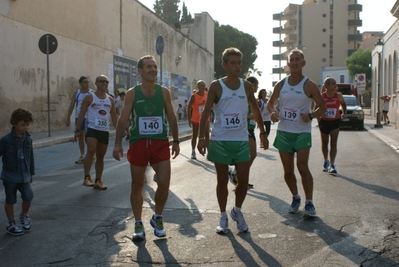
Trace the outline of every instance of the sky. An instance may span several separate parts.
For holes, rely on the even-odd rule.
[[[282,12],[290,4],[302,4],[304,0],[279,0],[275,1],[255,0],[248,0],[242,1],[238,0],[180,0],[180,10],[183,2],[192,16],[196,13],[208,12],[211,17],[222,25],[230,25],[235,28],[256,38],[258,42],[258,46],[256,52],[258,57],[254,64],[255,69],[262,71],[262,76],[258,77],[259,83],[259,88],[264,88],[268,90],[272,90],[272,80],[278,80],[278,75],[272,75],[272,68],[278,67],[278,61],[272,61],[272,54],[278,54],[278,48],[272,47],[272,42],[278,40],[278,34],[273,34],[272,29],[279,26],[279,22],[272,19],[273,14]],[[358,28],[359,32],[372,31],[381,31],[386,32],[396,20],[390,12],[396,1],[397,0],[358,0],[358,4],[363,5],[363,10],[360,14],[363,26]],[[155,0],[137,0],[152,10]]]

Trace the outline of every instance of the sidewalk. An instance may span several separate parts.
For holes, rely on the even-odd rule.
[[[51,146],[62,143],[73,142],[74,132],[68,128],[64,130],[56,130],[50,131],[50,138],[48,131],[44,132],[40,132],[30,133],[33,141],[33,148],[36,149]],[[184,141],[191,138],[191,129],[188,125],[187,121],[178,121],[179,133],[179,140]],[[110,136],[115,136],[115,128],[110,131]]]
[[[365,119],[364,124],[364,128],[370,133],[382,141],[393,149],[399,154],[399,130],[395,129],[395,125],[389,124],[390,125],[385,125],[381,128],[374,128],[375,121],[370,119]],[[31,133],[33,141],[33,146],[35,149],[73,141],[73,137],[74,133],[69,129],[65,130],[50,131],[50,137],[48,137],[48,132],[43,132]],[[179,136],[181,141],[183,141],[191,138],[191,129],[188,125],[186,121],[180,121],[179,124]],[[110,136],[115,136],[115,130],[110,130]]]
[[[395,129],[395,125],[391,124],[387,125],[383,125],[383,127],[381,128],[373,128],[377,121],[369,119],[365,119],[364,122],[364,128],[370,133],[382,141],[398,153],[399,153],[399,130]]]

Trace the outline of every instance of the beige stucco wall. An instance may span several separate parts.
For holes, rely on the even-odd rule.
[[[90,78],[92,89],[95,77],[101,74],[108,74],[109,64],[113,64],[113,58],[121,48],[124,57],[137,60],[144,55],[153,54],[160,63],[155,51],[156,36],[163,35],[165,47],[162,59],[162,68],[174,73],[188,77],[188,81],[202,79],[210,83],[213,71],[213,55],[189,39],[159,18],[137,1],[127,0],[67,0],[0,0],[0,6],[9,6],[9,12],[4,14],[7,9],[3,9],[0,13],[0,87],[0,134],[10,130],[9,118],[12,111],[19,106],[33,111],[35,121],[31,127],[31,131],[47,131],[47,70],[46,55],[39,50],[38,43],[41,36],[47,33],[53,34],[57,38],[58,47],[54,54],[49,55],[50,77],[50,117],[52,130],[66,128],[64,122],[72,94],[78,87],[77,79],[84,74]],[[178,56],[182,57],[181,63],[177,66],[174,59]]]
[[[372,50],[372,97],[371,116],[376,119],[376,113],[378,109],[378,105],[377,100],[380,98],[376,96],[389,95],[391,98],[388,116],[392,124],[395,124],[395,128],[399,130],[399,110],[398,95],[397,95],[399,87],[398,69],[398,65],[399,37],[399,20],[396,20],[390,28],[385,34],[382,39],[384,46],[381,55],[380,91],[378,95],[378,92],[379,59],[376,47]],[[382,110],[383,102],[379,99],[380,105],[380,113]]]

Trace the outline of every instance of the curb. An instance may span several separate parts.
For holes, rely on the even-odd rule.
[[[73,142],[74,137],[55,137],[45,140],[43,140],[33,141],[33,149],[43,148],[45,147],[52,146],[58,144],[64,143]]]
[[[395,152],[399,154],[399,143],[396,141],[390,138],[379,133],[378,132],[378,131],[366,125],[364,125],[364,128],[370,133],[382,141],[395,151]]]
[[[52,137],[35,141],[36,140],[34,140],[32,145],[34,150],[35,149],[42,148],[55,145],[64,143],[73,142],[73,136],[62,136],[58,137]],[[179,140],[181,141],[185,141],[191,139],[192,134],[187,132],[186,132],[179,135]],[[113,130],[109,132],[109,136],[115,136],[115,130]]]

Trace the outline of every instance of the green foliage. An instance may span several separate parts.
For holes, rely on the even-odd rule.
[[[191,13],[189,13],[185,4],[185,2],[183,2],[182,11],[182,16],[180,22],[182,24],[187,24],[192,23],[194,22],[194,18],[192,17]]]
[[[231,47],[235,47],[239,49],[243,54],[242,65],[243,74],[243,78],[251,71],[249,70],[254,70],[254,63],[257,58],[256,49],[258,43],[255,37],[251,35],[244,33],[240,31],[235,28],[228,25],[221,25],[215,20],[215,28],[214,32],[215,40],[215,78],[225,77],[226,73],[222,66],[221,56],[223,51],[227,48]]]
[[[243,78],[255,73],[260,76],[262,72],[254,68],[254,63],[257,58],[256,50],[258,43],[255,37],[251,35],[242,32],[228,25],[221,25],[215,20],[214,37],[215,35],[215,78],[224,77],[226,73],[221,64],[221,57],[222,53],[226,48],[235,47],[239,49],[243,54],[242,64]],[[178,8],[179,0],[155,0],[154,9],[155,14],[159,16],[175,27],[180,26],[180,24],[192,23],[194,20],[183,1],[182,13]],[[180,20],[181,13],[182,15]]]
[[[178,6],[180,2],[180,0],[155,0],[154,9],[155,14],[156,14],[172,25],[177,26],[180,22],[180,18],[181,12],[178,8]]]
[[[351,56],[346,59],[346,65],[349,71],[350,76],[353,77],[357,74],[364,73],[366,74],[367,84],[369,85],[371,82],[371,60],[372,62],[371,50],[366,50],[358,49],[358,50],[351,55]]]

